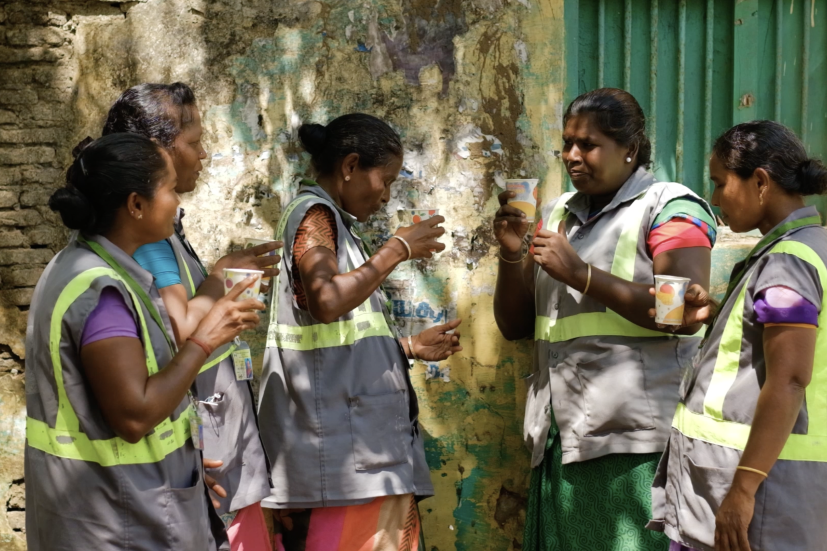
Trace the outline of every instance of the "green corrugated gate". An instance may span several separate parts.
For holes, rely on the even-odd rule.
[[[733,124],[759,118],[778,120],[796,131],[803,138],[813,156],[827,158],[827,0],[565,0],[567,81],[566,102],[586,91],[601,87],[618,87],[631,91],[646,112],[653,149],[654,171],[658,179],[681,182],[708,198],[711,193],[706,158],[714,139]]]

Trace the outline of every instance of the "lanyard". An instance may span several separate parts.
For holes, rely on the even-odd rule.
[[[149,312],[152,318],[161,329],[173,355],[176,349],[165,328],[165,326],[159,313],[144,289],[140,286],[112,256],[109,252],[104,249],[101,245],[93,241],[89,241],[79,234],[77,239],[88,246],[112,268],[126,283],[138,297]]]
[[[805,226],[820,225],[821,223],[820,217],[816,216],[812,216],[788,222],[776,228],[776,229],[762,237],[761,239],[750,252],[745,259],[740,270],[729,282],[725,296],[721,302],[717,312],[708,326],[705,334],[704,341],[708,339],[712,329],[722,309],[744,277],[754,257],[766,247],[781,237],[792,231]]]

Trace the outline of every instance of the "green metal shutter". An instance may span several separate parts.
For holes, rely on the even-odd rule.
[[[735,123],[761,118],[777,120],[793,129],[803,138],[811,154],[824,159],[827,149],[827,0],[565,0],[567,83],[566,102],[587,91],[601,87],[618,87],[632,92],[646,113],[653,149],[654,171],[659,180],[680,181],[708,199],[711,195],[706,158],[716,137]]]

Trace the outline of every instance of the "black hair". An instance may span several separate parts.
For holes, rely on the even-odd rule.
[[[728,130],[717,139],[713,147],[713,153],[727,169],[734,172],[743,179],[750,178],[757,168],[763,168],[775,182],[788,192],[803,195],[823,194],[827,189],[827,170],[820,160],[809,158],[803,144],[793,131],[783,125],[773,121],[758,120],[736,125]]]
[[[306,151],[311,154],[313,166],[320,175],[327,175],[333,173],[337,161],[352,153],[359,154],[359,166],[364,169],[384,166],[394,157],[402,157],[403,149],[400,137],[387,123],[370,115],[357,113],[340,116],[325,126],[318,124],[304,124],[298,129],[299,137]]]
[[[601,88],[580,95],[569,105],[564,115],[563,122],[564,127],[571,118],[585,114],[591,114],[594,122],[602,133],[624,147],[637,147],[637,167],[643,166],[648,169],[651,164],[651,144],[646,134],[646,120],[642,109],[636,99],[629,92],[615,88]]]
[[[126,132],[139,134],[156,140],[165,148],[170,148],[185,126],[193,120],[192,111],[196,103],[195,96],[192,90],[187,84],[178,82],[171,84],[143,83],[128,89],[116,100],[110,109],[101,135]]]
[[[158,144],[141,135],[126,133],[116,133],[94,140],[87,138],[78,144],[73,151],[75,158],[66,175],[66,186],[56,191],[49,199],[49,208],[59,213],[66,227],[89,234],[104,234],[113,226],[118,209],[124,205],[131,194],[136,193],[149,199],[153,198],[160,178],[166,174],[166,161],[162,150]]]

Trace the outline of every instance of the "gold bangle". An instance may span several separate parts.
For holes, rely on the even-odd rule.
[[[587,264],[587,280],[586,285],[582,293],[582,295],[586,295],[590,286],[591,279],[592,275],[592,268],[590,264]]]
[[[768,474],[762,471],[749,467],[740,465],[736,467],[736,470],[740,470],[750,472],[761,475],[765,478],[768,478]]]
[[[508,260],[503,257],[501,253],[498,253],[500,260],[506,263],[513,264],[519,264],[523,262],[528,255],[527,251],[526,254],[522,256],[519,260],[514,261]]]

